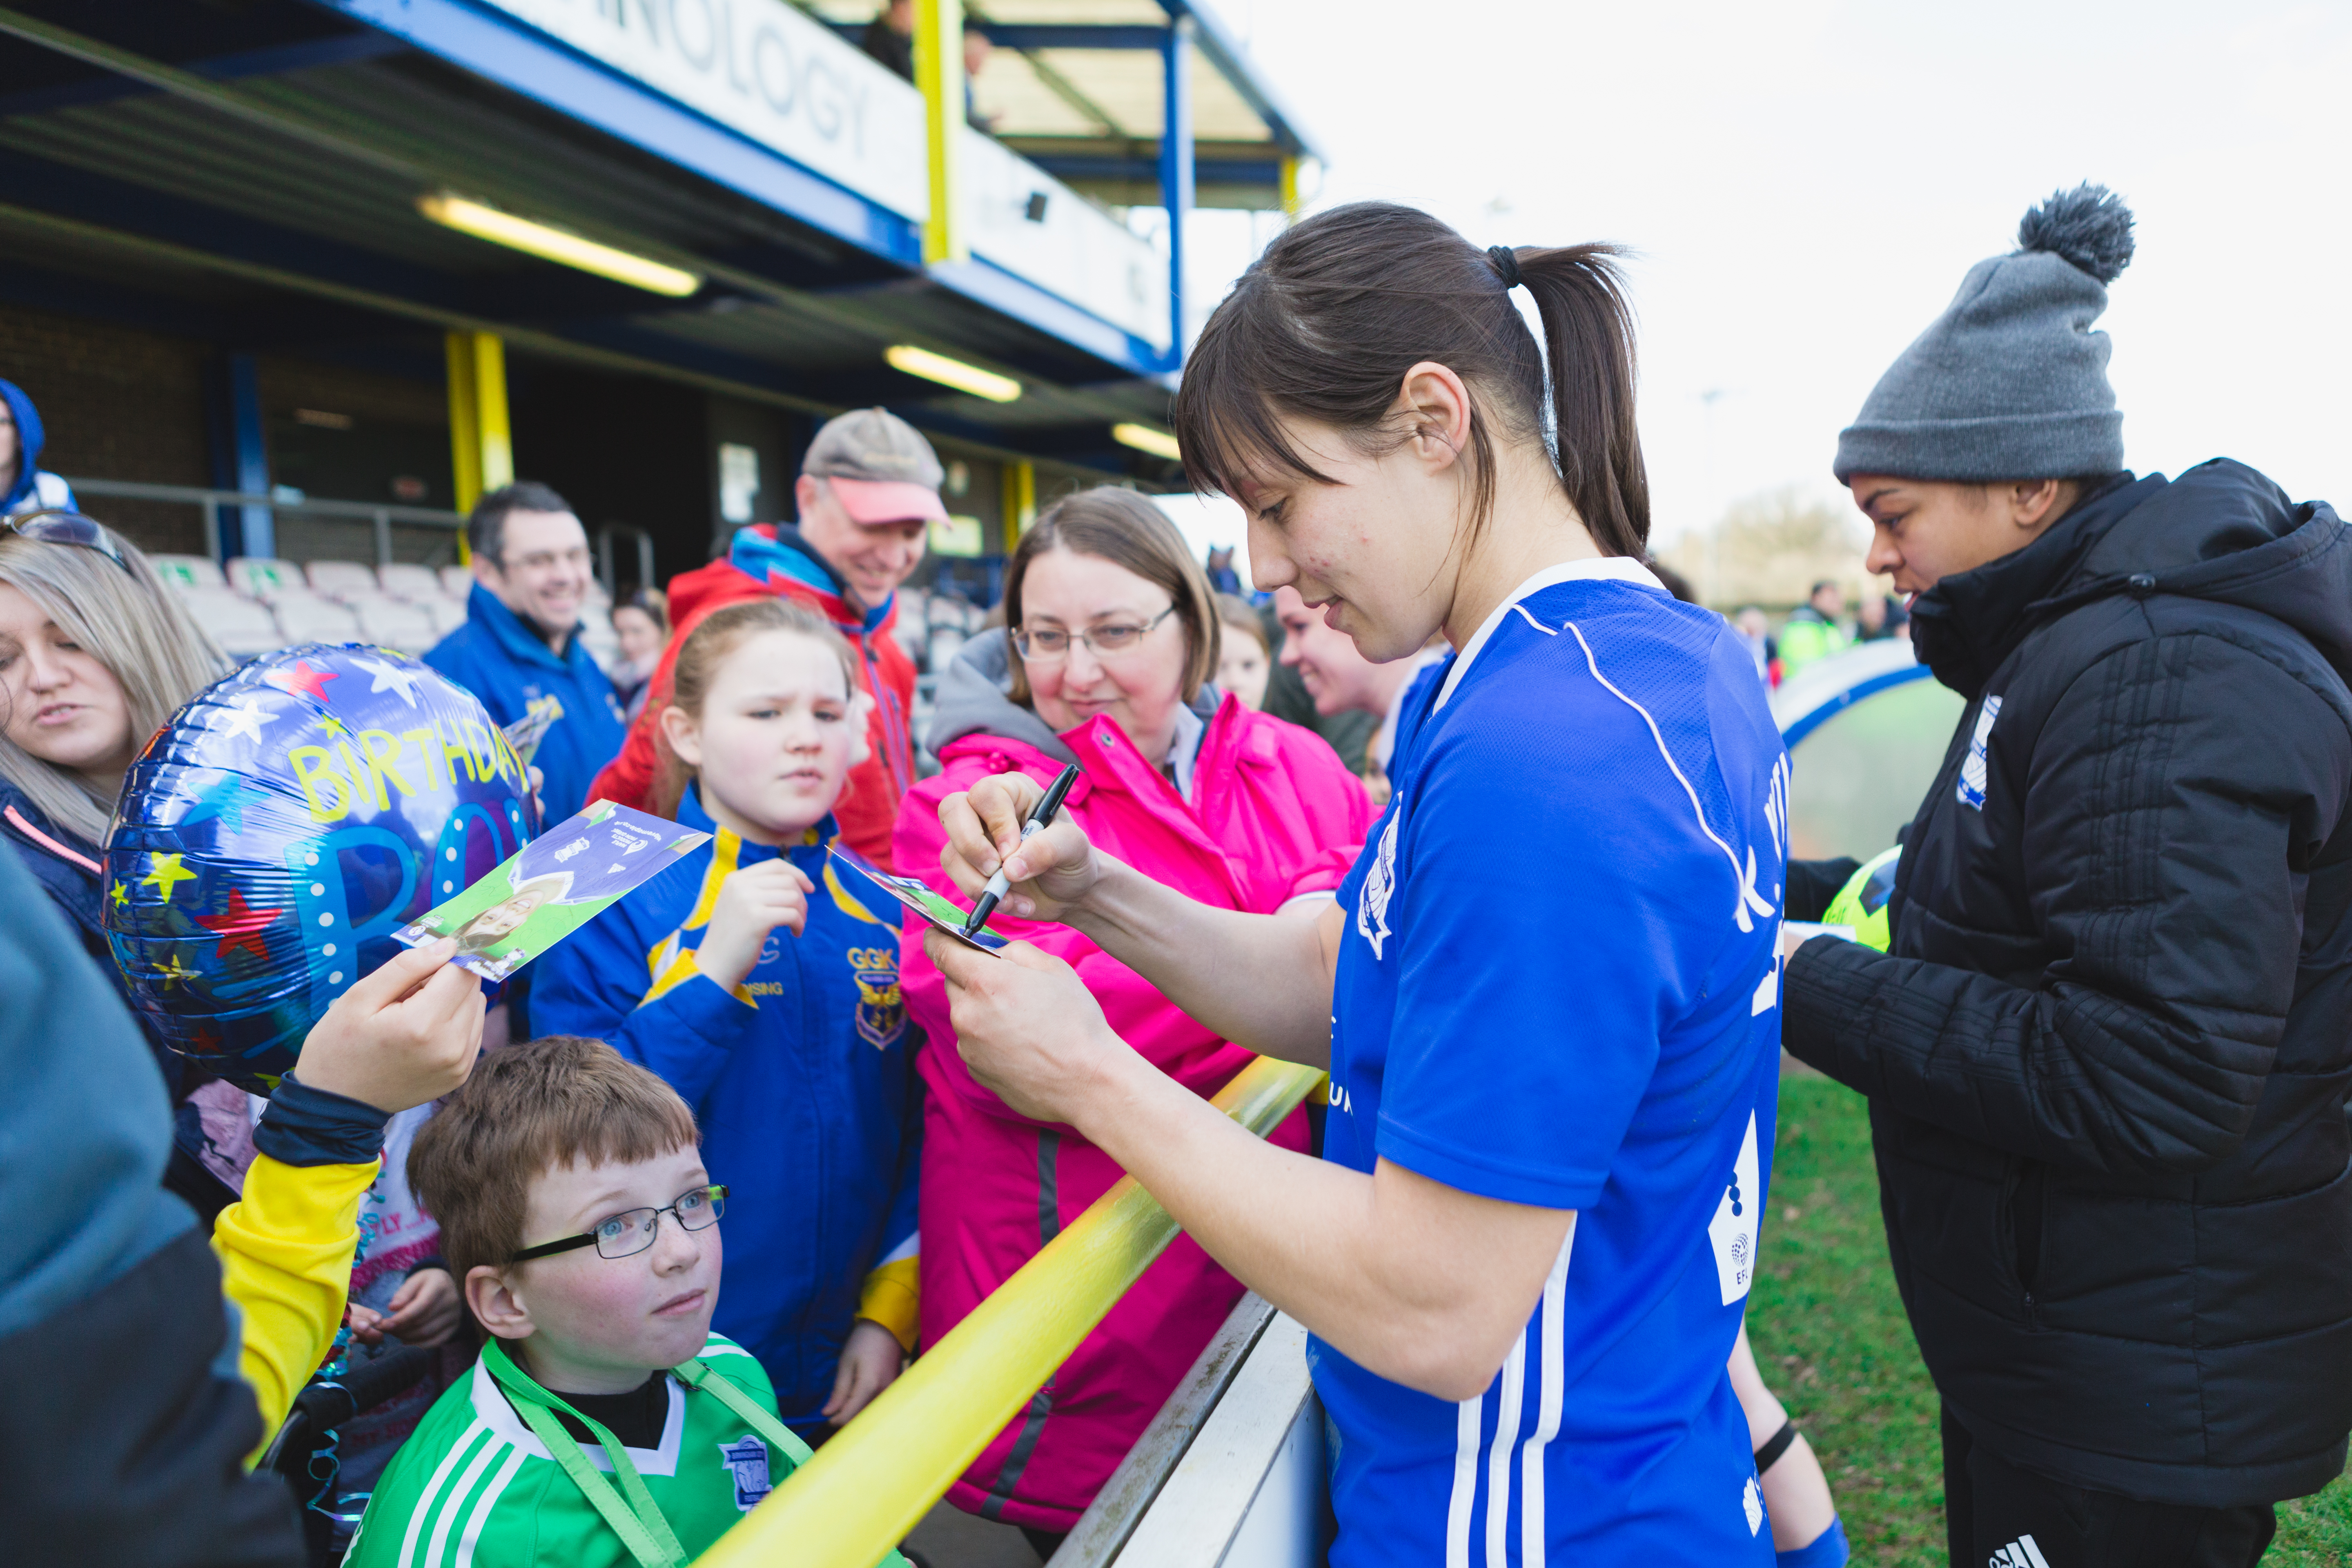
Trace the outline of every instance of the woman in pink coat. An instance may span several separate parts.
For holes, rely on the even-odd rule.
[[[1008,635],[976,637],[943,677],[931,738],[944,770],[907,795],[894,837],[895,865],[952,893],[940,866],[940,802],[984,776],[1018,769],[1045,783],[1073,761],[1085,770],[1064,807],[1098,847],[1158,880],[1204,901],[1263,914],[1295,904],[1310,916],[1346,875],[1371,819],[1366,792],[1322,739],[1246,707],[1206,682],[1219,658],[1218,612],[1202,572],[1165,515],[1139,494],[1108,487],[1063,500],[1022,538],[1005,578]],[[929,1087],[921,1184],[920,1285],[922,1341],[932,1345],[1123,1174],[1108,1157],[1067,1127],[1025,1121],[971,1079],[957,1051],[940,975],[914,939],[905,942],[905,999],[929,1040],[918,1061]],[[1069,1531],[1240,1297],[1241,1286],[1181,1235],[948,1494],[962,1510],[1024,1526],[1044,1552]],[[1202,1096],[1213,1094],[1253,1058],[1184,1016],[1139,977],[1068,927],[998,919],[991,924],[1072,963],[1126,1043]],[[1303,1150],[1308,1132],[1303,1110],[1284,1121],[1273,1141]]]

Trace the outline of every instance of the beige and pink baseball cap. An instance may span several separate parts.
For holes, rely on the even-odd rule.
[[[850,411],[825,423],[817,432],[803,460],[803,474],[824,479],[850,517],[860,525],[876,526],[916,521],[944,521],[948,516],[939,491],[944,477],[942,468],[927,440],[908,424],[879,407]]]

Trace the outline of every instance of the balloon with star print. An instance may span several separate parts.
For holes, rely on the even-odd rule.
[[[337,995],[400,949],[390,934],[508,858],[538,831],[523,765],[477,698],[411,658],[362,644],[311,644],[257,658],[199,694],[175,713],[134,762],[106,848],[108,933],[134,1003],[174,1048],[242,1088],[264,1093],[293,1065],[306,1033]]]

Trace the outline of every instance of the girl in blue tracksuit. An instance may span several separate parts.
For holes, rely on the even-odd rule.
[[[662,731],[667,753],[653,804],[712,840],[610,909],[542,961],[532,1008],[537,1032],[601,1037],[674,1086],[696,1110],[712,1178],[728,1185],[728,1263],[713,1330],[751,1349],[768,1372],[788,1425],[843,1424],[897,1376],[914,1341],[920,1092],[899,987],[898,906],[825,855],[837,829],[831,811],[864,737],[851,654],[830,626],[790,601],[761,598],[709,616],[682,647]]]

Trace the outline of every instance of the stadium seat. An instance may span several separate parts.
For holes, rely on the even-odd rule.
[[[360,562],[344,560],[313,560],[307,564],[308,584],[312,592],[329,598],[345,599],[381,593],[374,569]]]
[[[219,563],[205,556],[181,554],[153,554],[147,557],[157,574],[167,585],[177,589],[198,588],[226,589],[226,582]]]
[[[286,592],[308,593],[308,586],[301,566],[288,559],[241,557],[231,558],[226,566],[227,584],[234,589],[268,603],[273,603]]]
[[[465,601],[440,596],[413,601],[431,617],[440,635],[445,637],[467,624],[468,616]]]
[[[411,563],[396,563],[379,567],[377,574],[383,591],[396,597],[420,602],[443,597],[446,593],[441,578],[432,567]]]
[[[322,598],[306,589],[289,588],[280,591],[273,605],[285,643],[356,641],[361,636],[360,622],[349,606]]]
[[[180,595],[199,626],[230,656],[243,659],[273,650],[287,641],[267,605],[222,587],[195,586],[180,588]]]
[[[354,596],[345,601],[358,619],[363,637],[378,645],[411,655],[420,655],[439,641],[441,634],[433,616],[424,606],[378,594]]]
[[[450,596],[462,600],[468,596],[474,583],[471,568],[465,565],[452,564],[440,567],[439,575],[443,592]]]

